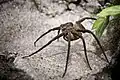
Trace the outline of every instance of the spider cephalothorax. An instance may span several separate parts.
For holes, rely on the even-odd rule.
[[[81,20],[76,21],[76,23],[74,24],[71,22],[67,22],[69,23],[62,24],[58,27],[56,27],[52,29],[49,30],[40,36],[34,43],[35,47],[36,45],[36,43],[37,41],[48,33],[55,30],[58,30],[58,32],[57,36],[56,36],[46,44],[42,47],[33,53],[27,56],[24,56],[23,58],[32,56],[33,55],[37,53],[43,49],[57,39],[58,39],[63,36],[63,39],[67,41],[68,43],[68,47],[67,56],[65,69],[64,73],[62,77],[64,77],[66,73],[67,69],[68,62],[69,58],[70,51],[71,41],[78,40],[76,39],[81,39],[83,43],[84,49],[86,60],[90,69],[92,70],[92,68],[91,68],[87,57],[86,46],[85,41],[82,35],[82,33],[89,33],[93,35],[93,36],[96,40],[102,51],[104,56],[105,56],[106,61],[107,59],[108,64],[109,62],[105,53],[99,41],[95,35],[89,30],[85,29],[83,25],[80,23],[82,22],[86,19],[88,19],[97,20],[95,18],[85,17],[86,18],[82,18]],[[61,34],[60,32],[61,30]]]

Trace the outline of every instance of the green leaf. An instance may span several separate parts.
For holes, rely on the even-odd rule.
[[[114,6],[103,9],[99,14],[96,15],[100,17],[112,16],[119,15],[120,13],[120,5],[116,5],[118,6]]]
[[[101,25],[102,24],[103,24],[105,18],[103,17],[101,17],[97,19],[94,23],[92,28],[94,29],[98,29]]]
[[[107,26],[109,21],[109,17],[100,17],[94,22],[93,27],[94,30],[95,28],[95,34],[100,38],[102,35],[104,31]]]

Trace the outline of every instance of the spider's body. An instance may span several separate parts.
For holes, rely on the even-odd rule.
[[[60,25],[62,33],[66,34],[67,35],[63,35],[64,40],[68,41],[68,33],[70,33],[71,39],[70,37],[70,41],[73,41],[79,39],[81,37],[78,37],[83,35],[82,34],[80,31],[77,30],[85,30],[85,29],[81,23],[80,25],[77,21],[74,25],[72,22],[67,22],[69,23],[62,24]],[[76,36],[78,35],[79,35],[80,36]],[[74,34],[78,34],[76,35]]]
[[[40,36],[34,43],[35,46],[37,41],[48,33],[52,31],[58,30],[58,35],[56,36],[46,44],[42,47],[33,53],[27,56],[24,56],[23,58],[32,56],[33,55],[37,53],[46,47],[50,44],[57,39],[58,39],[63,36],[63,39],[67,41],[68,43],[68,47],[67,56],[65,69],[64,73],[62,77],[64,77],[66,73],[67,69],[68,62],[69,58],[70,51],[71,41],[78,40],[76,39],[81,39],[83,43],[85,56],[86,58],[86,60],[90,69],[92,70],[92,68],[90,66],[89,61],[87,55],[86,46],[84,38],[82,37],[82,33],[89,33],[93,35],[93,36],[96,40],[102,51],[104,56],[105,56],[106,61],[107,59],[108,64],[109,62],[106,55],[105,54],[105,53],[99,41],[95,35],[89,30],[85,29],[83,25],[80,23],[82,22],[86,19],[90,19],[97,20],[94,18],[84,17],[86,18],[82,18],[81,20],[76,21],[76,22],[74,25],[72,22],[64,23],[66,24],[61,24],[59,27],[55,27],[55,28],[49,30]],[[61,34],[60,32],[61,30]]]
[[[67,41],[68,41],[69,36],[68,35],[69,32],[71,37],[70,40],[71,41],[73,41],[79,39],[79,38],[80,37],[73,34],[78,32],[76,30],[73,23],[69,22],[61,25],[61,29],[62,33],[66,34],[64,36],[63,34],[63,39]],[[79,33],[81,33],[80,31]]]

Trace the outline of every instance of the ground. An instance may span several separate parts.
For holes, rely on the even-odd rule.
[[[93,16],[88,12],[86,11],[81,7],[74,4],[70,4],[69,7],[71,8],[70,12],[69,10],[65,10],[66,8],[66,4],[62,3],[62,1],[55,2],[55,0],[48,0],[40,1],[42,2],[36,1],[40,4],[39,7],[39,12],[36,8],[33,2],[28,0],[15,0],[4,4],[0,5],[0,52],[8,51],[11,52],[17,52],[18,54],[14,62],[15,66],[20,69],[24,70],[28,74],[36,80],[71,80],[78,79],[85,76],[89,74],[94,74],[100,71],[101,71],[101,69],[107,65],[106,61],[105,61],[100,57],[104,58],[105,57],[100,54],[99,57],[96,52],[95,48],[96,47],[91,44],[95,41],[93,37],[89,34],[82,34],[85,39],[87,47],[87,51],[90,64],[92,68],[92,70],[89,69],[86,62],[84,52],[83,45],[81,40],[73,41],[71,47],[70,58],[67,72],[64,78],[61,77],[64,71],[66,58],[67,46],[67,42],[60,38],[59,41],[55,41],[40,52],[29,58],[23,59],[22,58],[23,56],[28,55],[35,51],[41,47],[45,44],[51,39],[58,34],[56,33],[58,32],[52,32],[47,35],[37,42],[36,48],[33,44],[36,39],[42,34],[48,30],[54,27],[58,27],[61,24],[68,22],[74,22],[84,17],[89,16]],[[85,27],[87,29],[91,30],[93,22],[92,20],[87,20],[82,23]],[[89,6],[89,5],[93,4],[98,5],[96,1],[97,0],[89,0],[89,2],[90,3],[84,4]],[[84,77],[82,80],[86,80]]]

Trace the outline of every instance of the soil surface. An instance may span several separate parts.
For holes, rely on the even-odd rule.
[[[94,76],[89,78],[90,79],[84,78],[84,77],[90,74],[94,74],[99,72],[107,65],[108,65],[104,58],[104,57],[101,52],[96,53],[95,46],[94,47],[92,43],[96,43],[92,35],[88,34],[83,34],[83,36],[86,42],[88,57],[92,70],[90,70],[86,62],[83,45],[81,40],[80,39],[72,42],[71,45],[70,58],[67,72],[64,78],[62,78],[62,76],[64,72],[66,60],[67,50],[68,45],[66,41],[62,38],[59,39],[59,41],[55,41],[40,52],[28,58],[22,59],[22,57],[30,54],[34,52],[44,45],[45,44],[55,36],[57,35],[57,32],[55,31],[52,32],[42,38],[37,42],[37,46],[35,47],[33,43],[39,36],[48,30],[52,28],[57,27],[67,22],[71,22],[76,23],[74,22],[84,17],[88,17],[92,16],[88,11],[92,12],[96,6],[97,8],[99,4],[94,0],[88,0],[88,3],[82,2],[81,2],[84,7],[72,3],[68,5],[66,1],[62,0],[36,0],[36,1],[38,5],[38,10],[35,5],[33,1],[27,0],[13,0],[15,1],[10,1],[6,3],[1,4],[0,7],[0,51],[1,53],[5,51],[14,52],[18,53],[17,57],[15,58],[14,63],[16,67],[23,70],[32,77],[36,80],[80,80],[81,76],[83,80],[94,80]],[[93,22],[92,20],[86,20],[81,24],[83,24],[85,28],[91,30]],[[70,10],[66,10],[69,6]],[[109,54],[108,51],[104,51],[108,54]],[[110,59],[109,55],[107,55],[109,59]],[[85,10],[84,8],[88,9],[89,10]]]

